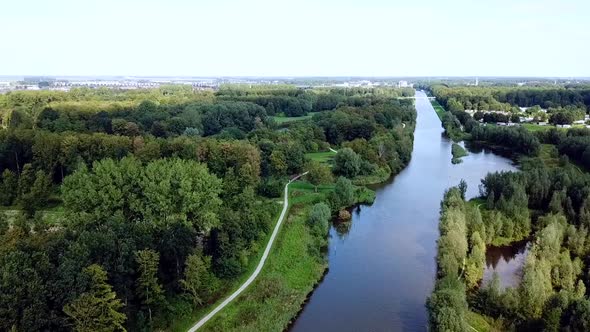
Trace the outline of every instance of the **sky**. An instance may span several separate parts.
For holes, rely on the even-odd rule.
[[[419,1],[371,0],[116,0],[3,0],[0,6],[0,75],[119,75],[142,76],[517,76],[590,77],[590,0],[423,0]]]

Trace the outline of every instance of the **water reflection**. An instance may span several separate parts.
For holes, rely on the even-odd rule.
[[[520,241],[508,246],[502,246],[498,247],[490,246],[486,247],[486,267],[484,271],[484,276],[482,281],[482,285],[486,285],[492,280],[494,273],[498,274],[501,288],[512,287],[516,287],[519,285],[522,275],[522,269],[530,248],[530,243],[526,241]]]
[[[348,235],[352,226],[352,222],[350,220],[346,221],[342,221],[338,220],[334,222],[333,226],[339,239],[342,240]]]

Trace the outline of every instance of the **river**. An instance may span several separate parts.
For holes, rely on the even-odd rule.
[[[463,159],[463,164],[451,165],[451,141],[444,137],[439,119],[424,93],[416,91],[416,106],[418,115],[411,163],[390,182],[378,187],[375,203],[370,206],[361,206],[354,209],[351,224],[331,228],[328,252],[329,272],[315,290],[290,329],[297,332],[322,331],[427,331],[427,316],[425,302],[433,287],[436,273],[435,257],[440,202],[446,189],[464,179],[468,183],[467,197],[477,197],[480,181],[489,171],[516,170],[512,162],[485,149],[473,151]]]

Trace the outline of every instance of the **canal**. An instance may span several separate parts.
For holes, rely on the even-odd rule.
[[[478,186],[485,175],[489,172],[504,170],[516,170],[512,162],[485,149],[470,152],[461,164],[451,165],[451,141],[442,135],[443,130],[437,115],[423,92],[416,91],[417,121],[412,159],[408,166],[391,181],[378,188],[376,200],[372,206],[361,206],[354,209],[351,224],[331,228],[328,252],[329,270],[323,281],[317,287],[289,330],[298,332],[319,331],[427,331],[426,300],[434,285],[436,267],[435,262],[440,202],[446,189],[464,179],[468,185],[467,198],[478,196]]]

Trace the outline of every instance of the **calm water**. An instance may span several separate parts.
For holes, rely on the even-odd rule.
[[[491,281],[494,273],[498,274],[501,288],[512,287],[516,287],[520,282],[525,259],[529,251],[530,243],[526,241],[520,241],[509,246],[495,247],[488,246],[486,249],[486,265],[482,282],[484,286]]]
[[[442,136],[442,129],[439,120],[427,99],[416,99],[418,115],[412,160],[406,169],[396,176],[394,180],[378,189],[375,203],[371,206],[362,206],[355,209],[351,223],[340,225],[330,230],[329,258],[329,271],[322,283],[316,289],[290,330],[299,332],[316,331],[425,331],[427,326],[426,299],[433,287],[435,275],[436,240],[438,236],[438,220],[440,203],[445,189],[465,179],[469,186],[467,196],[472,197],[477,196],[480,180],[487,172],[499,170],[515,170],[511,161],[485,150],[480,150],[465,157],[462,164],[451,165],[451,142]],[[417,91],[417,96],[424,97],[423,93]]]

